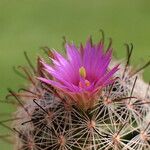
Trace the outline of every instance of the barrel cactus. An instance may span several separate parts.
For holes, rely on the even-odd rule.
[[[22,88],[17,92],[9,90],[10,93],[8,97],[13,96],[17,100],[18,106],[17,111],[14,115],[16,119],[13,123],[12,128],[15,134],[15,150],[150,150],[150,122],[148,117],[150,105],[150,95],[149,84],[145,83],[142,78],[141,70],[148,66],[150,62],[149,62],[139,69],[135,69],[129,65],[133,48],[132,44],[127,46],[127,59],[123,61],[119,61],[113,58],[112,57],[112,47],[110,43],[107,49],[103,39],[97,44],[93,44],[91,38],[89,38],[85,45],[76,46],[72,43],[65,42],[66,56],[63,56],[55,50],[46,50],[50,62],[46,63],[44,59],[39,57],[37,60],[37,66],[35,69],[30,62],[26,54],[25,55],[32,70],[28,70],[24,67],[19,67],[24,71],[25,75],[20,74],[29,80],[30,84],[26,88]]]

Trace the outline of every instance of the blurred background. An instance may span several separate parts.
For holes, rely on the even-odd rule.
[[[115,52],[119,58],[125,58],[125,48],[124,43],[133,43],[134,47],[132,58],[132,64],[135,66],[140,66],[147,62],[150,58],[150,0],[127,0],[123,1],[119,0],[0,0],[0,100],[4,100],[7,93],[7,87],[17,91],[17,89],[25,84],[25,81],[16,75],[13,71],[13,66],[26,65],[26,61],[22,52],[26,51],[34,64],[35,64],[37,55],[44,55],[40,47],[46,46],[57,49],[62,50],[62,36],[66,36],[69,41],[73,41],[78,44],[81,42],[85,42],[89,35],[93,36],[94,41],[98,41],[101,37],[99,29],[104,29],[107,41],[111,36],[113,40],[113,47]],[[14,111],[14,109],[10,104],[0,103],[0,121],[11,118],[10,113]],[[0,126],[0,150],[13,150],[12,146],[1,139],[2,135],[6,135],[12,132]],[[144,80],[149,82],[150,76],[150,68],[146,68],[144,71]]]

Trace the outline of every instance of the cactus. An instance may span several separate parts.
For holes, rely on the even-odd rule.
[[[13,123],[13,128],[15,135],[15,150],[150,150],[150,122],[148,118],[150,104],[150,95],[149,84],[147,84],[143,81],[141,71],[150,64],[150,61],[142,67],[136,70],[131,67],[130,64],[131,55],[133,48],[132,44],[127,46],[127,60],[119,62],[111,57],[112,52],[111,43],[104,53],[104,41],[102,40],[95,46],[89,38],[85,48],[82,44],[79,49],[72,44],[66,44],[68,60],[55,51],[50,50],[46,51],[51,60],[53,65],[46,64],[44,60],[39,57],[37,60],[37,70],[33,67],[25,52],[25,55],[32,70],[33,71],[27,71],[26,67],[21,67],[25,74],[31,83],[27,88],[20,89],[18,93],[11,90],[9,96],[15,97],[19,106],[17,111],[14,115],[16,119]],[[98,70],[98,78],[94,76]],[[75,73],[69,76],[72,71]],[[101,69],[99,72],[98,67]],[[84,63],[81,65],[78,63]],[[76,80],[78,84],[75,83]]]

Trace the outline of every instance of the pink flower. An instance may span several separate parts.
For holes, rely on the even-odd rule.
[[[50,59],[53,61],[53,65],[45,64],[47,63],[43,62],[44,70],[53,77],[53,79],[40,77],[39,79],[43,82],[51,85],[63,93],[68,99],[68,101],[70,101],[74,102],[84,109],[92,108],[96,100],[98,99],[99,95],[104,87],[112,83],[114,79],[113,77],[114,73],[118,70],[118,65],[111,69],[108,67],[111,60],[112,53],[112,49],[111,48],[105,52],[104,51],[104,46],[102,42],[100,42],[97,44],[93,45],[91,44],[91,40],[88,40],[84,48],[81,44],[80,48],[78,48],[73,44],[66,44],[66,48],[67,58],[63,57],[62,55],[55,51],[52,52],[54,57]]]

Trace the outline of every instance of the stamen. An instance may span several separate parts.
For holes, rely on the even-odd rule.
[[[80,88],[89,87],[91,83],[87,80],[84,80],[82,83],[80,80],[79,85]]]
[[[86,87],[90,86],[91,83],[87,80],[85,79],[86,77],[86,70],[83,66],[79,68],[79,74],[81,78],[79,83],[79,87],[83,88]]]
[[[85,83],[86,87],[90,86],[90,82],[87,80],[85,80]]]

